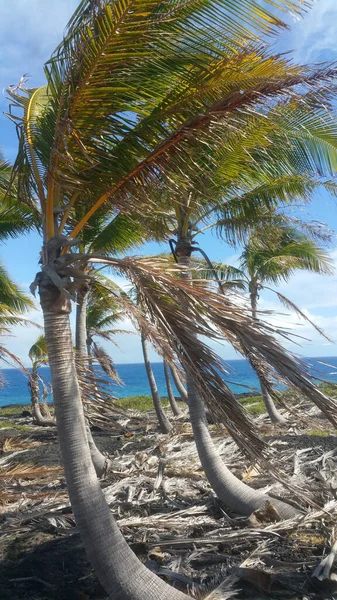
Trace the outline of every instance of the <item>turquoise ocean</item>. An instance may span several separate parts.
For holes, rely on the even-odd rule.
[[[116,364],[119,375],[123,382],[122,386],[112,385],[108,387],[112,395],[119,398],[137,395],[149,395],[150,391],[143,362],[134,364]],[[26,376],[17,369],[2,369],[2,376],[5,381],[4,387],[0,389],[0,406],[5,406],[11,404],[29,404],[30,400]],[[245,360],[230,360],[225,363],[228,373],[225,378],[233,392],[238,393],[259,391],[259,385],[255,373]],[[337,357],[307,358],[303,360],[310,369],[311,374],[323,380],[332,382],[337,384]],[[162,396],[167,395],[162,362],[152,364],[153,369],[159,391]],[[50,374],[49,367],[43,367],[38,371],[46,383],[50,382]]]

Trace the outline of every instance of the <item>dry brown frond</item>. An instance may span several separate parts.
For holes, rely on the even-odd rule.
[[[9,452],[28,449],[42,445],[41,442],[31,440],[17,436],[15,437],[10,437],[2,439],[2,452]]]
[[[21,463],[14,465],[10,465],[0,469],[0,480],[23,479],[38,479],[49,476],[60,476],[62,473],[62,469],[58,467],[48,467],[44,466],[25,463]]]
[[[225,424],[236,441],[249,455],[258,456],[264,446],[256,433],[253,423],[239,404],[222,378],[221,374],[226,375],[226,367],[209,347],[202,341],[203,337],[218,340],[226,339],[255,365],[259,365],[259,371],[270,390],[278,379],[305,393],[328,417],[332,423],[336,425],[337,405],[332,399],[326,396],[313,385],[305,365],[297,358],[285,350],[275,338],[275,334],[281,334],[287,339],[291,338],[290,333],[253,319],[247,310],[235,305],[229,298],[220,297],[217,293],[199,285],[193,286],[177,277],[183,267],[173,266],[169,261],[162,258],[155,259],[139,258],[109,259],[92,255],[84,259],[94,262],[109,264],[131,279],[137,289],[151,322],[148,324],[147,335],[160,353],[165,355],[169,345],[171,353],[167,358],[172,360],[172,350],[178,357],[185,370],[191,372],[199,392],[214,416]],[[132,318],[138,318],[139,314],[132,307]]]

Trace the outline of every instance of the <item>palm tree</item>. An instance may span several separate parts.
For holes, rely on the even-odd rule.
[[[258,316],[257,305],[260,290],[265,289],[273,291],[287,308],[297,311],[302,317],[306,318],[304,314],[287,298],[265,284],[270,283],[276,285],[283,281],[287,281],[298,270],[306,270],[321,274],[333,274],[332,263],[330,256],[310,238],[293,225],[285,223],[276,225],[266,223],[263,228],[255,230],[251,235],[242,252],[238,269],[231,267],[218,269],[223,271],[226,280],[249,292],[252,315],[256,320]],[[261,378],[259,378],[263,397],[270,419],[275,423],[286,421],[278,412],[272,399]]]
[[[155,379],[151,365],[149,357],[145,334],[141,331],[141,342],[144,361],[146,371],[148,379],[152,397],[154,406],[159,424],[162,433],[166,434],[170,431],[172,427],[168,418],[163,408]]]
[[[43,425],[53,425],[57,424],[53,421],[46,402],[40,405],[39,400],[40,392],[40,388],[39,384],[42,383],[44,393],[46,391],[46,387],[41,377],[38,372],[39,367],[48,363],[47,347],[45,337],[42,333],[31,347],[29,351],[29,357],[32,363],[32,368],[29,374],[29,380],[28,384],[30,389],[33,417],[36,423]]]
[[[300,96],[307,85],[315,89],[315,101],[328,95],[327,86],[333,74],[328,68],[320,72],[291,65],[283,59],[264,56],[261,50],[243,48],[247,39],[251,45],[257,31],[270,30],[280,25],[280,19],[269,14],[254,0],[245,1],[244,21],[240,16],[241,3],[223,0],[160,3],[156,0],[142,0],[138,3],[82,0],[70,22],[64,39],[46,66],[47,87],[32,90],[24,89],[24,85],[8,90],[13,104],[11,116],[20,130],[20,150],[15,165],[19,195],[38,199],[45,229],[40,271],[36,279],[43,311],[58,430],[69,494],[76,521],[88,555],[104,587],[115,600],[175,600],[184,596],[157,578],[140,563],[124,541],[105,501],[92,465],[74,360],[69,322],[70,301],[83,283],[83,268],[93,257],[71,251],[78,243],[78,235],[96,212],[104,212],[107,205],[136,214],[155,210],[155,189],[176,190],[178,183],[189,183],[199,166],[205,167],[216,149],[223,146],[224,115],[232,128],[243,114],[242,108],[258,111],[261,99],[273,100],[291,90],[294,98],[296,85]],[[334,156],[334,129],[325,132],[323,162]],[[271,0],[270,5],[277,8],[286,6],[300,12],[301,3],[294,0]],[[115,259],[115,265],[131,273],[133,264]],[[75,207],[83,207],[83,216],[76,224]],[[311,158],[318,149],[314,139],[312,143]],[[182,154],[191,156],[182,166]]]

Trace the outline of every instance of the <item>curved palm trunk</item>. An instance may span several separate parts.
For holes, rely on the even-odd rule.
[[[39,402],[40,389],[39,386],[39,377],[37,373],[33,368],[32,372],[30,373],[28,385],[29,385],[31,396],[33,419],[34,423],[45,426],[53,426],[56,424],[52,419],[50,413],[47,417],[43,415]]]
[[[182,400],[186,402],[187,402],[188,398],[187,392],[183,384],[175,367],[171,365],[170,368],[171,374],[175,385],[179,393]]]
[[[42,288],[40,283],[41,302],[44,314],[45,331],[50,365],[59,438],[69,495],[76,522],[88,557],[101,583],[113,600],[179,600],[188,599],[185,595],[172,588],[153,574],[139,561],[126,542],[119,530],[105,499],[93,466],[86,436],[86,426],[73,353],[68,301],[62,301],[56,288],[47,282]]]
[[[189,375],[187,373],[187,384],[189,399],[190,419],[201,465],[210,484],[220,500],[231,510],[242,515],[249,515],[256,510],[264,506],[266,501],[270,501],[276,508],[282,518],[291,518],[296,514],[296,510],[292,506],[270,497],[259,491],[251,488],[234,476],[225,465],[218,453],[214,445],[208,429],[204,405],[197,393]]]
[[[166,415],[161,403],[160,398],[148,354],[148,351],[145,337],[143,333],[141,333],[141,343],[145,366],[155,409],[158,420],[160,427],[161,432],[166,434],[170,431],[172,427]]]
[[[43,385],[42,397],[42,401],[40,405],[42,416],[52,421],[53,419],[48,406],[47,401],[48,393],[48,389],[43,380],[41,378],[42,387]]]
[[[256,373],[259,380],[263,399],[267,412],[273,424],[274,423],[285,423],[286,420],[278,411],[273,400],[260,377],[258,373]],[[257,305],[258,291],[256,285],[252,280],[250,283],[250,298],[253,318],[257,319]]]
[[[236,513],[244,515],[249,515],[257,509],[263,507],[266,501],[270,501],[277,509],[282,518],[289,518],[294,516],[297,511],[292,507],[280,501],[271,498],[259,491],[251,488],[234,476],[225,465],[214,445],[208,429],[204,404],[202,400],[197,393],[191,376],[186,371],[186,384],[188,396],[188,403],[191,423],[194,437],[200,461],[206,476],[210,484],[217,495],[225,505]],[[188,255],[184,254],[179,257],[179,263],[186,267],[190,267],[190,260]],[[190,274],[188,270],[180,275],[186,279],[191,279]]]
[[[164,359],[163,364],[165,377],[168,395],[168,398],[170,403],[171,409],[174,415],[175,416],[179,416],[181,415],[181,411],[176,402],[171,383],[170,378],[169,370],[167,362]]]
[[[87,296],[86,292],[77,292],[76,317],[76,329],[75,333],[76,349],[76,367],[80,373],[80,371],[86,368],[87,356],[87,339],[86,316]],[[111,465],[111,461],[100,452],[96,445],[92,436],[89,423],[86,420],[86,433],[92,460],[96,473],[99,477],[103,477],[108,471]]]

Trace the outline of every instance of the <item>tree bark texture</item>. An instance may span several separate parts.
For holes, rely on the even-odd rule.
[[[31,397],[33,420],[37,425],[48,426],[55,426],[55,423],[51,417],[51,415],[47,417],[43,415],[39,402],[40,389],[39,384],[39,377],[36,371],[33,370],[30,374],[28,384],[30,389]]]
[[[76,316],[76,329],[75,333],[76,347],[76,367],[79,374],[83,371],[82,377],[85,371],[88,367],[87,344],[87,329],[86,325],[87,311],[87,295],[86,291],[77,293]],[[111,462],[107,457],[103,455],[97,447],[91,433],[89,422],[86,419],[86,433],[92,460],[96,473],[99,477],[103,477],[107,472],[111,466]]]
[[[53,388],[58,432],[69,495],[77,526],[79,530],[88,556],[101,583],[113,600],[181,600],[188,598],[161,580],[148,570],[137,558],[124,539],[118,528],[104,497],[92,463],[86,435],[86,427],[72,346],[72,339],[69,318],[69,302],[62,299],[54,286],[45,283],[40,289],[41,302],[44,314],[45,333],[46,337]]]

